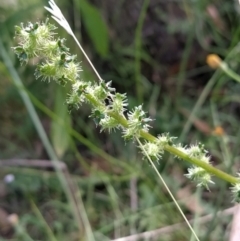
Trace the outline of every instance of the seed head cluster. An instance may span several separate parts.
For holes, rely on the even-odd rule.
[[[128,103],[126,94],[119,93],[112,87],[112,83],[100,79],[98,83],[94,83],[90,81],[82,80],[81,75],[82,68],[75,55],[71,55],[65,44],[65,39],[56,39],[55,34],[56,27],[47,21],[43,22],[29,23],[25,26],[22,24],[16,27],[16,38],[18,42],[18,46],[14,47],[13,49],[22,64],[26,64],[30,59],[38,57],[39,61],[35,73],[36,78],[48,82],[53,80],[60,85],[64,86],[69,82],[71,85],[71,90],[67,97],[66,103],[69,110],[78,109],[84,103],[90,104],[91,108],[91,116],[96,124],[99,125],[102,131],[106,130],[110,132],[117,129],[121,129],[124,140],[136,140],[136,138],[142,138],[142,133],[147,133],[151,127],[150,123],[152,120],[143,109],[143,105],[138,106],[129,111],[126,110]],[[145,141],[140,148],[145,158],[152,158],[150,160],[159,161],[162,157],[167,146],[173,146],[180,151],[192,158],[196,158],[206,163],[210,164],[210,157],[202,144],[193,145],[189,147],[185,147],[180,144],[175,145],[173,142],[175,138],[166,133],[158,136],[154,141]],[[185,176],[197,182],[197,186],[204,186],[208,188],[208,184],[212,183],[211,176],[206,170],[200,167],[194,166],[188,169],[188,173]],[[240,184],[238,183],[232,189],[236,201],[240,201]],[[56,18],[61,22],[63,17]]]

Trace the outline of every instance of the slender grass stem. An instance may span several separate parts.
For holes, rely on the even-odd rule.
[[[197,241],[200,241],[197,235],[193,229],[191,225],[184,214],[182,210],[177,201],[168,187],[166,183],[159,172],[158,171],[156,167],[146,151],[143,146],[139,139],[140,138],[136,138],[137,141],[142,149],[145,153],[154,170],[160,179],[166,189],[176,206],[182,216],[186,222],[188,226],[192,232],[192,233],[195,237]]]
[[[27,93],[23,90],[24,86],[18,74],[15,69],[7,52],[4,47],[2,42],[0,39],[0,44],[1,54],[4,62],[9,71],[11,77],[14,83],[18,88],[19,93],[33,122],[33,123],[40,138],[50,158],[58,177],[61,184],[64,192],[69,202],[69,204],[72,210],[71,210],[80,231],[82,228],[82,224],[80,212],[77,205],[75,198],[69,187],[70,183],[65,178],[62,172],[57,155],[56,155],[54,150],[41,123],[36,111]]]
[[[134,65],[135,69],[135,76],[136,92],[138,100],[141,103],[143,100],[143,89],[141,81],[141,58],[142,38],[141,36],[142,32],[143,25],[147,10],[148,6],[149,6],[150,0],[144,0],[143,3],[137,25],[135,33],[135,61]]]
[[[44,229],[48,237],[49,241],[57,241],[56,237],[55,237],[53,232],[47,222],[44,218],[41,212],[33,200],[31,198],[30,202],[32,209],[34,212],[37,218],[40,222],[45,228]]]
[[[225,74],[229,76],[229,77],[233,79],[239,83],[240,83],[240,76],[231,69],[229,67],[225,62],[221,62],[220,64],[220,68],[224,71]]]

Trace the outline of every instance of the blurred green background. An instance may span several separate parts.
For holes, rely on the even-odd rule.
[[[162,184],[149,164],[143,160],[135,144],[123,142],[120,132],[102,133],[90,117],[90,107],[85,105],[69,114],[64,103],[70,87],[64,88],[52,82],[48,83],[35,79],[34,74],[36,60],[22,67],[11,49],[17,43],[14,39],[14,26],[29,22],[44,21],[49,15],[43,7],[47,5],[47,1],[33,0],[0,0],[0,183],[0,240],[35,241],[55,240],[60,241],[150,240],[169,241],[195,240]],[[240,132],[239,126],[240,106],[240,85],[218,70],[212,70],[206,64],[206,56],[211,53],[215,53],[225,60],[234,71],[240,72],[239,56],[240,52],[240,8],[238,1],[212,0],[168,0],[59,0],[57,3],[103,79],[112,82],[117,91],[128,94],[129,109],[144,103],[144,108],[154,120],[151,132],[155,135],[168,132],[184,145],[193,144],[199,141],[208,149],[214,165],[234,175],[240,168],[239,156]],[[230,240],[232,223],[232,209],[218,217],[217,212],[233,206],[228,184],[216,179],[210,190],[197,189],[195,184],[183,177],[190,165],[165,154],[157,167],[181,206],[188,219],[193,221],[194,229],[201,240]],[[65,37],[72,54],[77,54],[83,68],[82,79],[97,80],[89,66],[72,39],[60,26],[57,31],[60,37]],[[57,171],[54,167],[56,156],[62,163]],[[150,236],[143,236],[143,232],[147,232]],[[201,218],[206,215],[210,215],[208,219]],[[24,94],[28,93],[29,99]]]

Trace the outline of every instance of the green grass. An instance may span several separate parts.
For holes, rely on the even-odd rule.
[[[142,160],[141,153],[130,143],[125,143],[119,133],[101,133],[89,116],[91,111],[85,106],[68,117],[63,117],[65,93],[57,94],[59,87],[52,83],[48,84],[35,80],[33,66],[21,66],[10,49],[13,45],[14,25],[30,21],[45,20],[42,1],[25,2],[24,6],[20,4],[14,8],[1,8],[1,40],[11,67],[7,66],[1,49],[0,80],[0,101],[1,105],[0,120],[0,176],[2,181],[6,174],[13,173],[16,180],[9,184],[1,184],[5,191],[0,191],[1,199],[0,208],[9,214],[16,213],[20,219],[14,228],[4,231],[0,225],[0,240],[32,240],[36,241],[55,240],[61,241],[90,240],[93,235],[96,240],[112,240],[122,237],[166,227],[171,230],[155,239],[161,241],[190,240],[191,234],[163,186],[148,163]],[[214,165],[234,175],[238,169],[240,136],[239,131],[239,95],[240,85],[219,70],[215,71],[207,67],[205,61],[206,55],[213,52],[219,54],[235,72],[239,72],[239,48],[238,43],[240,32],[239,23],[235,20],[239,17],[234,2],[220,1],[202,1],[194,4],[189,1],[164,3],[160,1],[156,7],[151,7],[139,18],[133,14],[128,19],[120,17],[128,10],[134,12],[134,6],[128,6],[127,1],[122,1],[119,8],[112,6],[110,12],[99,21],[100,13],[107,13],[107,7],[100,4],[95,7],[91,4],[80,9],[76,3],[74,8],[62,0],[59,5],[72,12],[70,22],[75,22],[77,36],[81,36],[81,41],[89,53],[93,62],[105,80],[113,80],[113,85],[121,92],[128,92],[130,107],[140,104],[139,100],[143,100],[145,108],[155,120],[151,132],[155,134],[169,131],[172,136],[179,136],[180,141],[186,144],[202,142],[209,151]],[[232,215],[216,216],[217,212],[232,206],[228,183],[215,179],[216,184],[210,187],[211,191],[199,190],[183,176],[189,166],[166,153],[157,167],[189,220],[193,220],[195,230],[201,240],[227,240],[231,229]],[[95,78],[87,64],[64,31],[59,28],[60,36],[66,36],[72,53],[76,52],[84,67],[84,78],[94,80]],[[191,119],[191,115],[212,129],[220,125],[226,133],[222,136],[203,133]],[[56,172],[53,165],[45,167],[46,162],[35,163],[39,160],[58,159],[48,149],[59,154],[58,158],[67,165],[68,172],[60,170]],[[208,6],[215,7],[224,26],[218,25],[205,11]],[[103,29],[100,44],[92,40],[97,38],[89,25],[103,20],[98,27]],[[145,31],[154,24],[164,31],[150,37]],[[182,44],[173,50],[172,39],[178,39]],[[24,104],[19,94],[27,92],[29,97]],[[14,78],[19,78],[26,89],[14,83]],[[168,50],[170,56],[177,56],[175,60],[169,60],[164,47]],[[211,219],[202,221],[201,216],[212,214]],[[184,116],[179,108],[187,109],[190,115]],[[174,228],[174,225],[182,222],[182,228]],[[87,11],[81,18],[79,16],[79,11]],[[96,13],[96,17],[89,15],[88,11]],[[31,112],[27,111],[27,105],[32,106]],[[20,160],[32,160],[30,164]],[[153,240],[148,237],[137,240]],[[11,165],[10,159],[18,160]],[[57,135],[63,129],[62,137]],[[59,174],[64,181],[59,182]],[[62,143],[61,138],[68,141]],[[135,26],[139,27],[135,33]]]

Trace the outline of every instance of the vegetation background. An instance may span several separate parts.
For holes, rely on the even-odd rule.
[[[16,45],[14,39],[14,26],[29,22],[44,21],[49,15],[43,7],[47,5],[47,1],[35,0],[0,0],[0,158],[0,240],[34,241],[41,240],[73,241],[78,240],[97,240],[158,240],[162,241],[183,240],[195,240],[183,220],[169,196],[149,164],[143,160],[135,144],[124,142],[120,133],[100,133],[93,120],[89,118],[90,110],[88,106],[83,106],[79,110],[68,113],[65,102],[69,86],[63,88],[52,82],[46,83],[35,79],[34,74],[36,60],[22,67],[10,48]],[[199,140],[209,151],[214,165],[233,174],[240,170],[239,157],[240,131],[239,126],[240,104],[240,85],[218,70],[212,70],[205,64],[206,56],[211,53],[216,53],[228,63],[233,70],[240,72],[239,52],[240,26],[240,7],[237,1],[213,0],[171,0],[167,1],[157,0],[59,0],[57,2],[103,79],[112,81],[117,90],[128,95],[130,109],[135,106],[144,103],[144,108],[154,120],[151,132],[156,135],[165,132],[179,138],[175,141],[185,144],[194,144]],[[210,191],[199,189],[184,176],[189,165],[166,154],[157,166],[170,189],[178,200],[186,216],[193,221],[194,229],[201,240],[230,240],[233,215],[228,208],[233,206],[228,184],[214,178],[215,184],[210,187]],[[89,66],[71,38],[60,26],[57,31],[60,37],[65,37],[72,53],[76,53],[83,66],[82,79],[96,80]],[[15,83],[18,78],[22,80],[34,107],[41,122],[34,118],[33,110],[28,110],[21,97],[21,88]],[[70,191],[67,195],[55,169],[48,149],[53,148],[62,164],[60,170]],[[150,238],[137,235],[127,238],[127,236],[152,231]],[[216,215],[219,210],[228,210],[220,216]],[[50,142],[43,138],[45,132]],[[64,120],[64,127],[58,120]],[[189,118],[192,113],[194,119]]]

